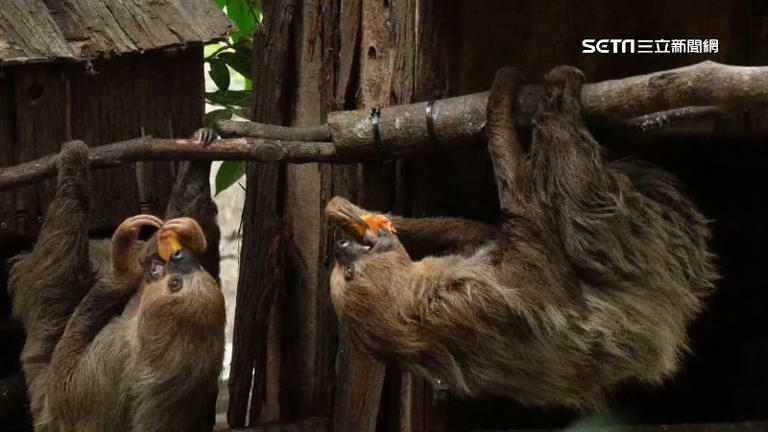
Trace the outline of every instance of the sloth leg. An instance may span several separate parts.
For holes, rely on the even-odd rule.
[[[535,116],[531,152],[531,174],[534,179],[536,192],[540,199],[557,206],[563,214],[572,207],[574,211],[583,211],[586,202],[599,200],[607,187],[605,172],[600,146],[594,139],[585,125],[581,115],[580,98],[581,88],[585,78],[581,71],[569,66],[559,66],[547,73],[544,80],[545,92],[544,102]]]
[[[27,382],[31,383],[41,371],[41,367],[49,362],[53,350],[63,331],[72,312],[92,285],[94,280],[89,260],[88,231],[89,192],[88,171],[88,147],[82,142],[65,143],[58,157],[58,189],[49,207],[37,241],[31,252],[15,263],[11,270],[11,284],[14,295],[14,314],[22,320],[27,332],[27,339],[22,356]]]
[[[219,251],[220,231],[216,219],[218,211],[212,198],[209,180],[211,161],[188,161],[182,163],[174,183],[165,215],[165,220],[187,217],[194,219],[204,231],[207,248],[201,258],[201,265],[218,281],[219,276],[220,260]],[[218,137],[211,129],[203,128],[198,130],[193,134],[192,138],[197,139],[200,145],[206,147]],[[151,240],[146,243],[142,250],[141,256],[145,257],[151,255],[157,251],[157,236],[153,236]]]
[[[496,72],[490,93],[487,108],[487,122],[486,129],[488,149],[493,165],[500,205],[503,213],[507,214],[520,205],[522,197],[522,187],[521,182],[525,165],[524,153],[519,138],[514,119],[514,107],[517,93],[522,85],[522,77],[516,69],[508,67],[503,67]]]

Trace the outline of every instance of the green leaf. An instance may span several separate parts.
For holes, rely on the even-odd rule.
[[[213,59],[208,60],[210,67],[209,75],[220,90],[225,92],[229,89],[230,81],[230,73],[226,63],[220,59],[216,58],[211,58]]]
[[[226,119],[228,120],[232,118],[233,112],[230,108],[220,109],[211,111],[205,114],[204,119],[204,126],[212,128],[217,120]]]
[[[205,95],[207,103],[229,107],[238,107],[249,108],[252,106],[251,97],[252,92],[249,90],[232,90],[225,92],[220,91],[212,92],[207,92]]]
[[[224,61],[230,67],[250,80],[251,77],[251,57],[238,52],[225,51],[218,54],[218,58]]]
[[[232,40],[236,42],[242,37],[250,37],[253,35],[256,23],[256,11],[253,10],[251,3],[246,0],[226,0],[226,7],[227,13],[232,21],[234,22],[238,30],[231,35]]]
[[[217,42],[218,43],[209,44],[205,46],[204,51],[204,61],[208,61],[216,57],[222,51],[230,49],[229,46],[223,43]]]
[[[215,0],[216,5],[221,9],[223,9],[226,3],[226,0]]]
[[[225,190],[245,175],[245,162],[241,161],[224,161],[219,168],[216,174],[215,185],[216,191],[214,197]]]

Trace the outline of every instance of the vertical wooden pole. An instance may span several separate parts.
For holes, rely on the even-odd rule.
[[[342,0],[341,7],[340,75],[336,101],[343,101],[344,107],[376,106],[379,102],[380,86],[375,80],[383,71],[375,56],[372,62],[367,61],[367,43],[373,43],[370,39],[376,39],[379,46],[372,48],[377,51],[385,49],[385,27],[371,25],[371,9],[380,6],[379,2],[361,2],[357,0]],[[364,353],[352,344],[342,322],[340,326],[333,427],[335,432],[374,432],[375,428],[384,376],[385,366]],[[369,197],[375,190],[361,185],[359,173],[363,172],[363,180],[367,171],[363,169],[354,173],[349,167],[346,172],[338,174],[347,180],[346,186],[350,185],[349,181],[354,174],[358,179],[353,182],[361,186],[357,191]],[[379,23],[387,21],[387,13],[380,13],[377,18]],[[351,195],[352,190],[334,190],[335,194],[346,192]],[[361,202],[359,195],[349,197]],[[369,198],[368,205],[375,201]],[[333,250],[331,243],[328,250]]]
[[[258,419],[265,397],[265,372],[269,322],[276,295],[281,291],[284,275],[284,236],[281,217],[282,213],[280,191],[284,175],[284,166],[277,164],[263,164],[253,163],[248,166],[246,198],[243,215],[243,236],[233,339],[233,351],[229,384],[230,394],[228,420],[231,427],[245,427],[248,413],[252,422]],[[287,124],[291,82],[286,79],[289,67],[291,32],[296,0],[265,0],[263,4],[264,20],[254,37],[253,64],[254,92],[253,120],[273,124]]]

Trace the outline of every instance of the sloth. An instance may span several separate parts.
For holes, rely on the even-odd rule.
[[[58,187],[33,251],[14,260],[9,278],[15,316],[23,323],[27,336],[21,357],[36,431],[210,431],[213,425],[217,383],[223,360],[225,315],[224,299],[217,281],[219,231],[215,221],[217,211],[209,193],[209,162],[190,162],[182,164],[167,208],[167,223],[151,215],[137,215],[122,222],[108,241],[87,239],[89,201],[88,147],[79,141],[64,144],[58,158]],[[142,226],[158,227],[158,233],[145,243],[137,239]],[[216,135],[203,129],[195,135],[203,146],[211,142]]]
[[[511,397],[527,405],[591,410],[604,408],[611,393],[622,383],[660,384],[678,370],[688,347],[687,326],[700,313],[717,277],[707,222],[669,174],[639,162],[605,161],[602,150],[583,122],[579,98],[584,76],[578,69],[561,65],[545,75],[545,98],[535,114],[529,151],[524,151],[513,117],[513,105],[522,81],[518,73],[509,67],[498,71],[488,100],[486,136],[494,170],[502,216],[499,225],[449,218],[412,219],[375,214],[336,196],[326,206],[326,217],[352,237],[336,243],[334,268],[331,274],[331,297],[335,310],[359,346],[380,359],[398,363],[433,380],[442,380],[458,395]],[[426,256],[414,262],[409,252]]]

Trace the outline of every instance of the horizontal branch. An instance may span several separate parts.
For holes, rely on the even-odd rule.
[[[244,121],[220,120],[216,123],[216,128],[222,137],[248,137],[290,141],[312,141],[319,142],[332,140],[331,130],[327,124],[307,127],[290,127]]]
[[[581,98],[582,112],[590,127],[646,132],[674,125],[697,122],[731,115],[751,109],[768,106],[768,67],[749,67],[724,65],[707,61],[690,66],[638,76],[587,84],[582,87]],[[327,119],[339,154],[361,155],[373,152],[395,156],[419,150],[478,144],[485,124],[485,113],[489,92],[485,92],[428,102],[382,108],[377,116],[368,111],[330,112]],[[542,85],[525,85],[521,90],[516,101],[515,116],[519,126],[528,127],[544,96]]]
[[[223,136],[242,136],[246,138],[220,139],[204,150],[191,140],[141,138],[92,148],[90,156],[94,168],[112,167],[125,162],[144,160],[243,160],[296,163],[317,162],[346,163],[396,158],[416,151],[438,151],[450,148],[483,144],[481,137],[486,120],[485,116],[488,93],[484,92],[428,102],[388,107],[373,112],[369,110],[330,112],[325,125],[297,128],[224,120],[218,121],[215,126]],[[646,132],[673,125],[713,119],[768,105],[768,67],[729,66],[708,61],[672,70],[584,85],[581,94],[582,111],[589,126]],[[55,154],[12,167],[0,168],[0,191],[35,182],[55,174]],[[544,96],[541,85],[527,85],[522,88],[516,102],[516,119],[520,126],[528,126]]]
[[[161,139],[146,137],[109,144],[92,148],[89,153],[91,168],[106,168],[118,166],[124,163],[138,161],[151,160],[248,160],[266,162],[284,161],[294,163],[319,162],[345,162],[336,153],[334,145],[329,142],[296,142],[249,138],[220,139],[203,149],[197,141],[192,139]],[[0,168],[0,191],[33,183],[55,175],[57,155],[53,154],[30,162],[6,168]]]

